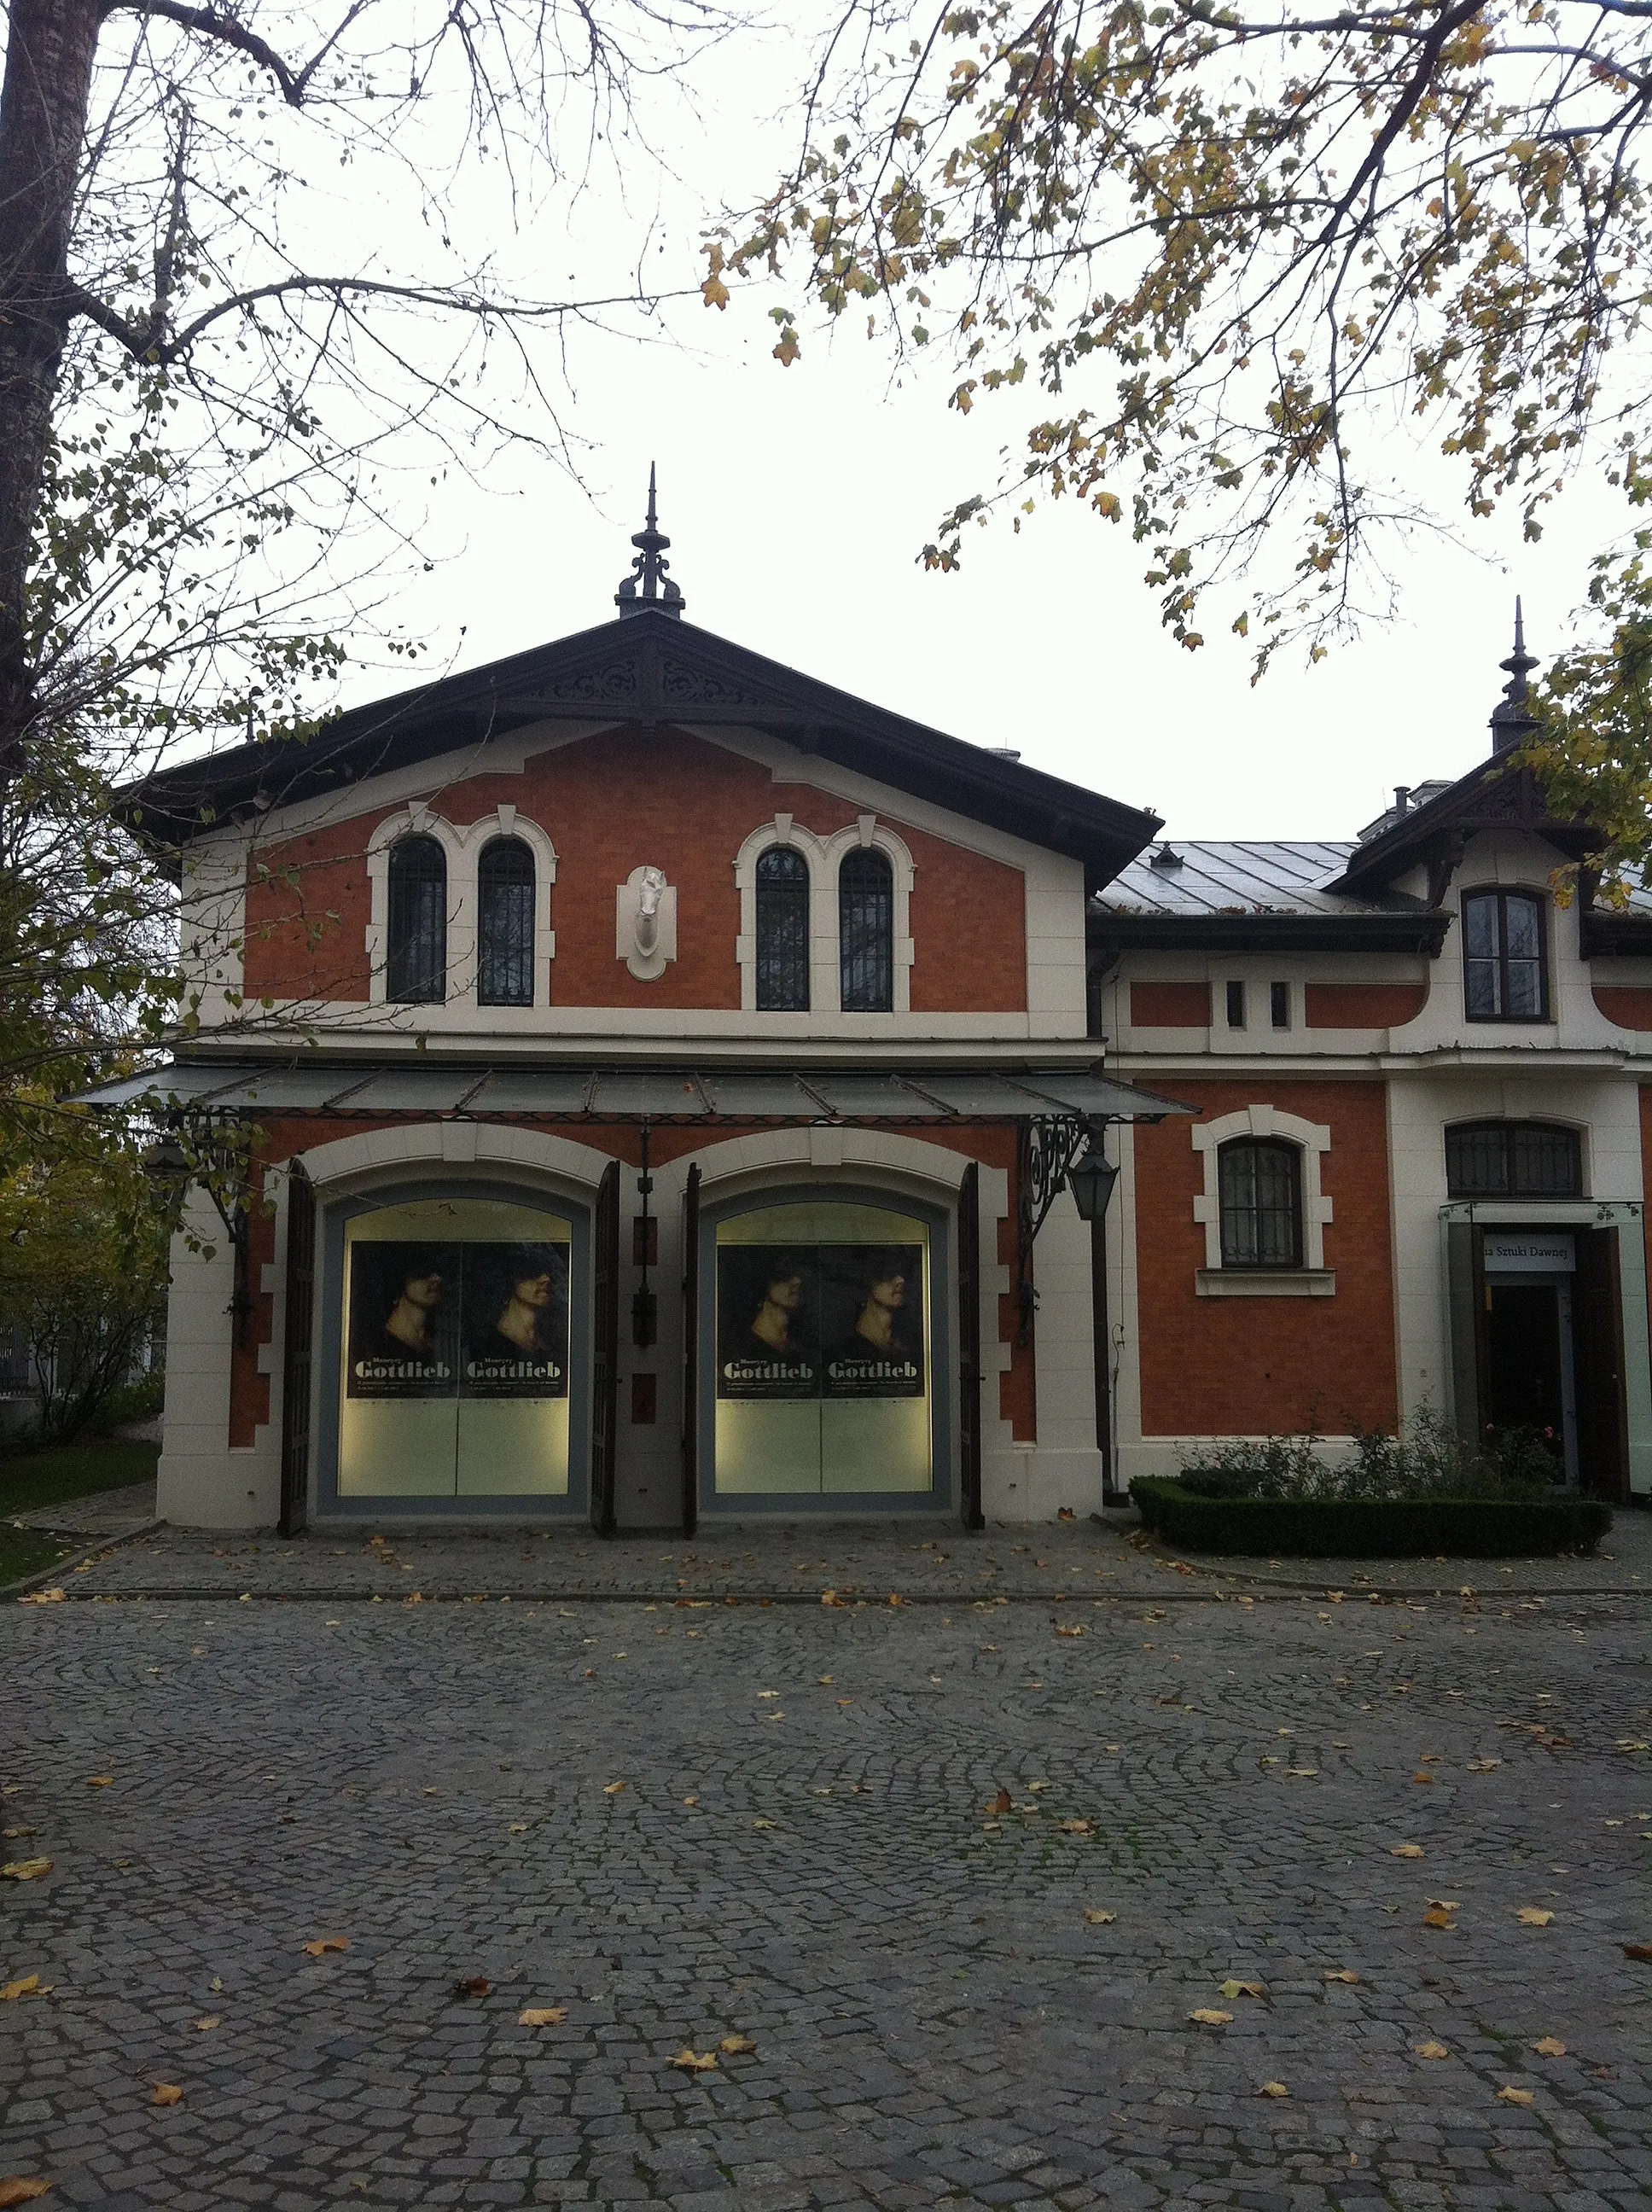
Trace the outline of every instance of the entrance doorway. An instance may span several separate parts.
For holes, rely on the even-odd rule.
[[[1486,1287],[1488,1368],[1486,1417],[1492,1430],[1500,1435],[1516,1429],[1534,1433],[1547,1441],[1556,1460],[1556,1478],[1575,1483],[1577,1474],[1575,1393],[1572,1354],[1572,1293],[1570,1276],[1547,1278],[1492,1273],[1488,1264]]]

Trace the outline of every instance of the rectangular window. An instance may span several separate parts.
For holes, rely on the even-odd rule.
[[[1505,1122],[1456,1125],[1444,1133],[1448,1188],[1451,1198],[1574,1197],[1582,1193],[1581,1143],[1577,1132],[1562,1127],[1534,1123]]]
[[[1245,987],[1244,982],[1230,981],[1226,985],[1226,1021],[1229,1028],[1242,1030],[1246,1025]]]
[[[1543,902],[1532,893],[1491,890],[1467,894],[1462,902],[1466,1015],[1478,1021],[1535,1021],[1547,1018]]]
[[[1291,1026],[1291,998],[1289,983],[1281,981],[1274,981],[1270,986],[1271,1026],[1277,1030],[1289,1030]]]
[[[1302,1265],[1300,1155],[1297,1146],[1278,1139],[1236,1139],[1222,1146],[1218,1155],[1222,1267],[1233,1269],[1299,1268]]]

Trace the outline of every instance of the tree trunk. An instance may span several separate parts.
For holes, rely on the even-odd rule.
[[[84,143],[93,62],[102,14],[101,0],[11,0],[4,81],[0,91],[0,788],[15,774],[27,738],[33,704],[24,621],[24,598],[43,470],[52,429],[59,365],[70,317],[67,253],[75,189]]]

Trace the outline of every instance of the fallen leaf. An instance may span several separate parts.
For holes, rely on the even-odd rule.
[[[1291,2095],[1287,2086],[1278,2081],[1268,2081],[1260,2085],[1258,2094],[1272,2099],[1286,2099]]]
[[[1234,2015],[1229,2012],[1212,2008],[1200,2008],[1192,2011],[1187,2016],[1190,2021],[1200,2024],[1213,2026],[1224,2026],[1231,2023]]]
[[[627,1784],[623,1780],[618,1780],[604,1786],[603,1794],[612,1796],[626,1790]]]
[[[1439,2060],[1448,2058],[1451,2055],[1447,2046],[1441,2043],[1430,2040],[1415,2046],[1417,2055],[1428,2060]]]
[[[325,1936],[306,1942],[302,1947],[304,1953],[311,1956],[319,1957],[331,1952],[343,1952],[349,1948],[349,1940],[340,1936]]]
[[[1497,2094],[1498,2101],[1521,2106],[1530,2106],[1534,2101],[1534,2092],[1511,2086],[1503,2086]]]
[[[54,1985],[42,1984],[38,1973],[32,1973],[0,1986],[0,2001],[14,2001],[31,1996],[50,1995]]]
[[[1100,1909],[1084,1908],[1083,1917],[1086,1923],[1096,1925],[1112,1924],[1117,1917],[1112,1912]]]
[[[1516,1918],[1521,1924],[1537,1927],[1546,1927],[1552,1921],[1554,1916],[1552,1911],[1531,1906],[1523,1906],[1517,1911]]]
[[[218,2027],[222,2023],[219,2015],[208,2015],[194,2021],[191,2026],[198,2032],[210,2032]]]
[[[559,2024],[568,2017],[568,2008],[564,2007],[528,2008],[519,2012],[517,2023],[525,2027],[537,2027]]]
[[[154,2085],[151,2103],[158,2106],[172,2106],[181,2101],[184,2092],[179,2085],[165,2082],[157,2082]]]
[[[754,1820],[752,1825],[755,1830],[773,1830],[777,1825],[774,1820],[766,1818],[758,1818]]]
[[[1356,1985],[1361,1978],[1356,1972],[1348,1969],[1324,1970],[1323,1978],[1326,1981]]]
[[[1432,1907],[1423,1917],[1423,1924],[1436,1929],[1455,1929],[1456,1923],[1449,1912]]]
[[[1087,1837],[1094,1833],[1093,1823],[1086,1819],[1073,1818],[1058,1822],[1058,1831],[1062,1833]]]
[[[0,2207],[10,2207],[43,2197],[54,2185],[51,2181],[37,2177],[10,2176],[0,2178]]]
[[[1552,2037],[1544,2037],[1534,2043],[1531,2047],[1536,2054],[1546,2057],[1558,2057],[1566,2055],[1567,2046],[1561,2041]]]
[[[222,1993],[224,1985],[221,1978],[215,1976],[209,1984],[210,1990],[215,1994]]]
[[[37,1857],[9,1863],[0,1866],[0,1877],[21,1881],[27,1881],[39,1878],[52,1870],[54,1863],[48,1857]]]
[[[491,1984],[486,1977],[478,1974],[458,1978],[453,1984],[453,1995],[457,1997],[480,1999],[488,1996],[491,1990]]]
[[[1221,1984],[1220,1992],[1224,1997],[1231,2000],[1242,1996],[1260,1999],[1264,1996],[1264,1985],[1259,1982],[1229,1979]]]
[[[766,1700],[771,1700],[777,1699],[780,1694],[777,1690],[768,1689],[757,1693],[760,1699]]]
[[[1625,1944],[1622,1948],[1625,1955],[1632,1960],[1652,1962],[1652,1944],[1643,1943]]]
[[[1406,1844],[1391,1848],[1390,1855],[1400,1858],[1410,1860],[1419,1860],[1424,1856],[1423,1848],[1413,1844]]]
[[[1495,1759],[1479,1759],[1467,1762],[1467,1771],[1477,1773],[1489,1772],[1499,1767],[1502,1764],[1501,1760]]]
[[[747,2055],[755,2053],[756,2047],[754,2040],[742,2034],[735,2033],[725,2037],[720,2040],[720,2048],[724,2053],[731,2055]]]
[[[1077,1518],[1074,1510],[1067,1506],[1058,1509],[1058,1520],[1064,1522],[1072,1522]]]
[[[10,1826],[0,1830],[0,1835],[9,1840],[20,1839],[33,1836],[37,1832],[34,1827],[27,1826]],[[1607,1822],[1607,1826],[1621,1826],[1622,1822]]]
[[[835,1686],[835,1677],[829,1674],[817,1678],[819,1685],[828,1686]]]
[[[1426,1770],[1419,1769],[1412,1775],[1413,1784],[1432,1784],[1434,1778]]]
[[[511,1834],[520,1834],[527,1832],[529,1824],[525,1822],[514,1822],[508,1825],[507,1832]]]
[[[987,1809],[994,1814],[1002,1814],[1012,1810],[1012,1799],[1007,1790],[1001,1787]]]
[[[838,1595],[836,1590],[829,1589],[823,1591],[819,1602],[823,1607],[841,1607],[847,1602]]]
[[[1059,1638],[1074,1638],[1084,1637],[1086,1632],[1082,1624],[1072,1626],[1059,1626],[1054,1632]]]
[[[65,1591],[59,1587],[27,1594],[19,1598],[18,1602],[23,1605],[46,1605],[65,1601]]]
[[[671,2067],[695,2073],[714,2070],[719,2063],[717,2055],[714,2052],[697,2054],[690,2048],[686,2048],[666,2062]]]
[[[112,1785],[113,1777],[107,1775],[93,1775],[85,1778],[87,1786],[96,1789],[100,1789]]]

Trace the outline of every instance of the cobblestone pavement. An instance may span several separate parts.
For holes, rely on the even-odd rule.
[[[21,1526],[89,1538],[122,1534],[151,1524],[155,1519],[156,1484],[153,1479],[143,1483],[60,1501],[48,1506],[13,1516]]]
[[[50,2177],[53,2203],[119,2208],[677,2205],[700,2212],[1021,2204],[1088,2207],[1640,2209],[1652,2178],[1651,1967],[1623,1948],[1652,1942],[1652,1702],[1643,1607],[1625,1600],[1342,1603],[1276,1597],[1266,1602],[780,1606],[124,1602],[0,1607],[7,1858],[50,1858],[39,1879],[0,1883],[4,1976],[52,1986],[0,2004],[8,2112],[0,2173]]]
[[[952,1527],[932,1537],[909,1523],[875,1529],[805,1524],[775,1528],[702,1527],[697,1538],[628,1536],[607,1544],[581,1530],[471,1533],[386,1525],[379,1535],[323,1528],[291,1541],[164,1528],[88,1565],[67,1582],[73,1595],[282,1595],[339,1600],[366,1596],[506,1595],[554,1599],[761,1596],[817,1603],[828,1588],[850,1601],[886,1601],[891,1592],[912,1601],[949,1601],[978,1596],[1044,1597],[1052,1592],[1161,1595],[1168,1586],[1202,1599],[1218,1588],[1261,1583],[1289,1589],[1457,1593],[1466,1584],[1479,1591],[1652,1590],[1652,1513],[1625,1510],[1597,1554],[1536,1560],[1246,1561],[1181,1559],[1139,1534],[1132,1516],[1034,1528],[995,1527],[974,1538]]]

